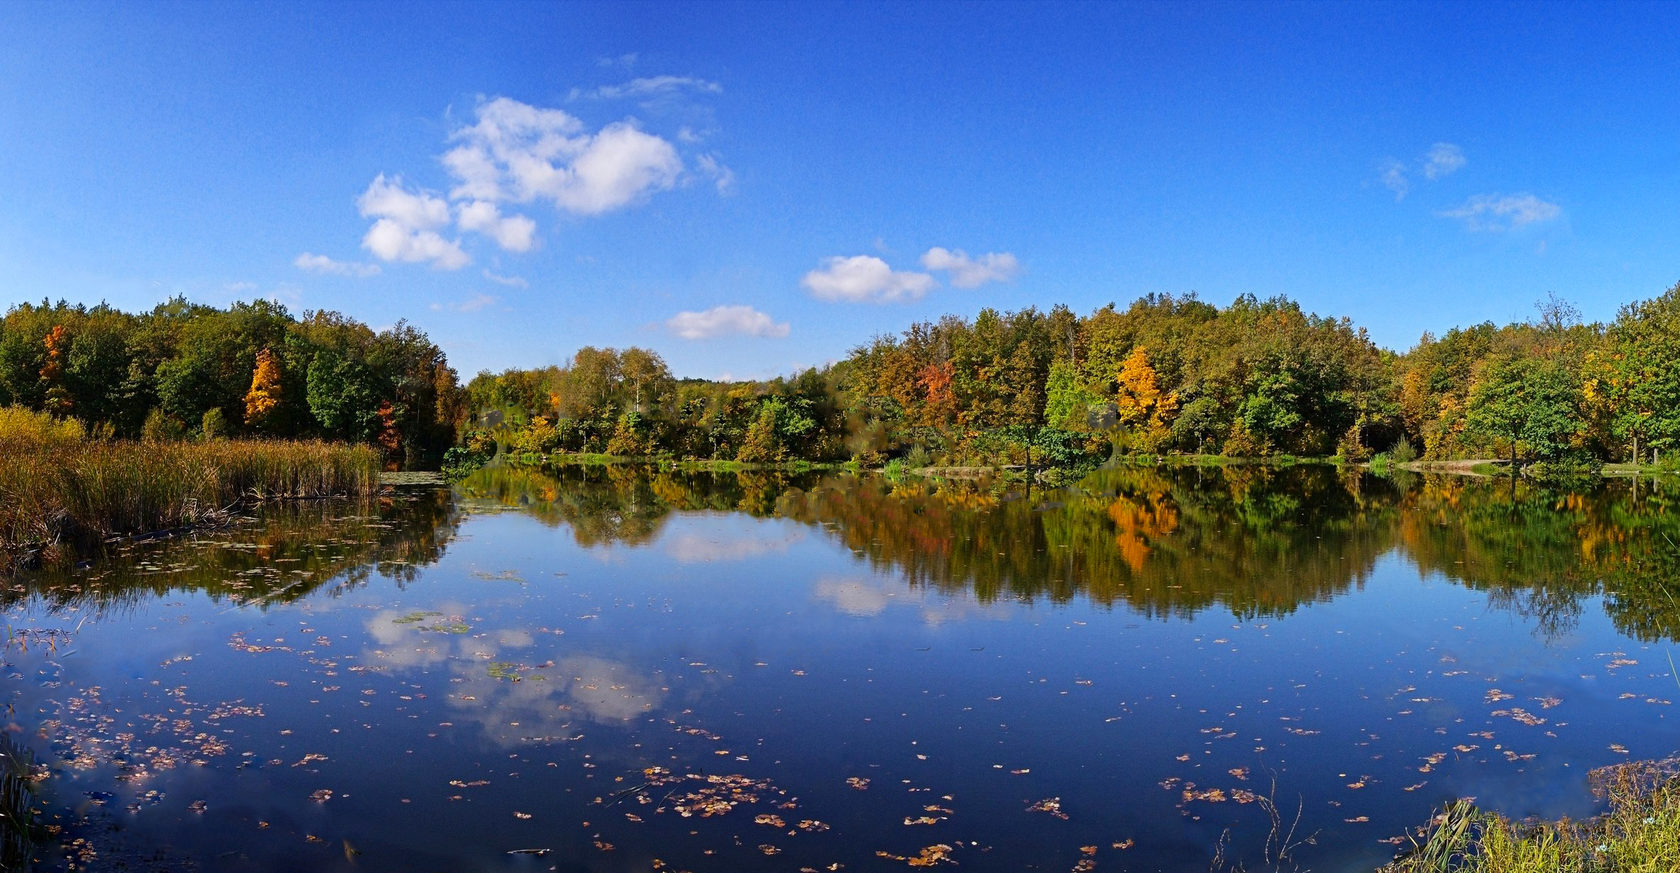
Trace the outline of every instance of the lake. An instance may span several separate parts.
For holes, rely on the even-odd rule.
[[[992,482],[894,482],[875,475],[688,474],[632,467],[548,469],[484,469],[452,490],[407,490],[375,502],[277,506],[226,530],[122,547],[83,566],[5,579],[7,735],[43,765],[35,840],[8,829],[4,865],[39,855],[38,869],[385,871],[876,870],[954,864],[970,870],[1204,870],[1215,864],[1369,870],[1405,847],[1405,833],[1456,796],[1517,816],[1591,815],[1591,769],[1674,753],[1680,523],[1674,487],[1615,482],[1587,495],[1460,478],[1382,479],[1327,467],[1126,468],[1098,472],[1058,492]]]

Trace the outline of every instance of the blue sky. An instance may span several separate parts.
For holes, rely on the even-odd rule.
[[[7,305],[53,297],[143,310],[176,293],[213,304],[270,296],[294,310],[337,309],[380,328],[404,318],[428,332],[461,372],[563,363],[579,345],[652,347],[681,375],[762,377],[835,360],[870,337],[942,315],[1065,303],[1080,313],[1151,292],[1194,293],[1221,306],[1241,294],[1287,294],[1318,314],[1350,317],[1383,346],[1404,351],[1426,330],[1531,318],[1537,300],[1556,293],[1598,321],[1680,279],[1680,4],[1019,4],[124,4],[0,3],[0,294]]]

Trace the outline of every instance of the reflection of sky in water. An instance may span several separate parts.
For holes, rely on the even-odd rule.
[[[1227,826],[1233,855],[1257,862],[1268,824],[1253,795],[1270,793],[1318,839],[1298,859],[1312,869],[1368,868],[1393,852],[1380,841],[1424,820],[1441,801],[1465,793],[1517,815],[1589,812],[1583,781],[1590,766],[1673,752],[1666,647],[1627,640],[1593,602],[1555,634],[1391,550],[1357,564],[1363,585],[1246,621],[1216,607],[1187,618],[1074,598],[1062,604],[912,586],[815,525],[713,512],[673,514],[646,543],[580,547],[563,529],[512,513],[471,515],[443,558],[402,587],[378,581],[340,596],[247,609],[178,593],[85,623],[69,657],[11,651],[22,711],[137,736],[126,748],[181,747],[213,736],[227,751],[121,783],[114,768],[61,768],[54,778],[61,806],[109,790],[124,831],[193,858],[238,851],[257,869],[351,869],[522,869],[535,869],[509,849],[547,848],[559,868],[646,869],[655,855],[687,869],[882,868],[877,851],[908,857],[939,843],[970,867],[1072,866],[1093,845],[1101,869],[1202,868]],[[680,817],[671,806],[684,787],[735,777],[775,783],[727,815]],[[79,614],[8,613],[15,626],[74,628]],[[681,781],[633,794],[660,767]],[[263,713],[210,716],[236,702]]]

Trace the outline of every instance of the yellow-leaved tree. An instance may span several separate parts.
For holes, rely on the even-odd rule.
[[[1116,399],[1117,413],[1120,424],[1129,431],[1129,438],[1133,448],[1149,451],[1158,451],[1169,445],[1171,438],[1171,423],[1177,412],[1178,403],[1176,394],[1162,392],[1156,372],[1150,363],[1145,347],[1137,346],[1123,364],[1117,380],[1118,384]]]
[[[269,349],[265,348],[258,353],[251,386],[245,397],[245,420],[247,425],[259,429],[267,422],[279,404],[282,394],[281,372],[278,361]]]

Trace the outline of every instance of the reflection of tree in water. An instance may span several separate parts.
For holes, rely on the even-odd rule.
[[[634,465],[581,466],[571,465],[542,470],[498,465],[478,470],[455,487],[469,502],[486,502],[520,510],[551,526],[568,525],[578,545],[588,547],[612,543],[643,545],[657,537],[670,511],[741,511],[759,517],[774,515],[779,497],[788,489],[788,477],[779,473],[753,472],[710,474],[672,471]]]
[[[1554,634],[1569,630],[1579,616],[1583,599],[1603,594],[1605,610],[1620,631],[1645,642],[1680,638],[1680,567],[1680,518],[1672,491],[1635,490],[1630,483],[1611,483],[1591,494],[1565,492],[1525,483],[1488,483],[1429,478],[1408,497],[1401,537],[1405,550],[1424,572],[1438,572],[1470,587],[1488,592],[1493,603],[1534,621],[1541,633]]]
[[[121,609],[175,592],[202,591],[214,600],[256,605],[292,602],[331,584],[334,594],[362,585],[376,573],[402,585],[414,578],[420,568],[439,560],[459,525],[460,515],[448,493],[440,490],[405,491],[371,500],[336,500],[281,503],[265,507],[261,515],[227,529],[171,540],[132,543],[116,546],[88,569],[62,567],[22,576],[0,596],[0,605],[9,605],[29,596],[39,596],[55,608],[90,605],[103,609]]]
[[[1122,602],[1148,616],[1187,616],[1217,605],[1242,618],[1284,614],[1365,583],[1378,557],[1398,547],[1425,573],[1438,573],[1487,594],[1492,605],[1519,613],[1548,635],[1572,627],[1584,598],[1604,594],[1606,610],[1622,630],[1644,641],[1680,637],[1680,517],[1672,495],[1613,484],[1588,495],[1453,477],[1415,477],[1403,484],[1328,467],[1135,467],[1098,471],[1069,490],[1028,497],[989,483],[897,481],[869,475],[788,476],[759,472],[708,474],[624,466],[549,470],[489,469],[462,483],[464,495],[524,509],[550,524],[567,523],[580,544],[652,542],[671,511],[738,511],[785,518],[820,527],[880,570],[903,575],[912,586],[970,594],[978,600],[1085,597],[1102,604]]]

